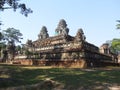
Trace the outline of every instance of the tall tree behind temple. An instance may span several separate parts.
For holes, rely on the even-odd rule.
[[[0,33],[0,42],[2,40],[3,36],[1,32]],[[0,31],[1,29],[2,21],[0,21]]]
[[[22,10],[20,11],[21,13],[22,14],[26,16],[28,16],[28,14],[33,12],[29,7],[28,9],[24,3],[20,3],[19,4],[20,0],[0,0],[0,14],[2,10],[3,11],[7,9],[13,9],[15,11],[18,9]],[[1,31],[0,32],[0,42],[3,37],[2,36],[2,35]],[[1,24],[2,26],[1,19],[0,21],[0,31],[1,29]]]
[[[113,39],[112,42],[112,46],[113,48],[116,52],[120,52],[120,39]]]
[[[120,51],[120,39],[113,38],[115,39],[111,40],[107,40],[106,43],[109,45],[111,53],[113,53],[118,54]]]
[[[3,40],[5,41],[7,45],[8,53],[10,56],[10,60],[14,59],[15,53],[15,43],[21,43],[20,39],[22,39],[22,35],[23,36],[21,32],[20,34],[20,31],[16,29],[12,28],[8,28],[7,30],[3,30],[2,35],[3,33],[4,39]]]
[[[8,28],[7,30],[3,30],[2,35],[3,33],[4,39],[7,43],[10,42],[14,41],[14,44],[16,42],[17,43],[21,43],[20,39],[22,39],[22,35],[23,37],[22,33],[19,32],[21,31],[13,28]]]

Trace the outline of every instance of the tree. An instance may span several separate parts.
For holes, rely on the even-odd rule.
[[[33,12],[29,7],[28,9],[24,3],[20,3],[19,4],[20,0],[0,0],[0,11],[3,11],[7,9],[13,9],[15,12],[18,8],[19,9],[21,10],[21,14],[26,15],[24,16],[28,16],[28,14]],[[3,37],[1,31],[0,33],[0,42]],[[0,20],[0,22],[0,27],[2,24]],[[1,26],[0,29],[1,30]]]
[[[0,42],[2,40],[3,36],[1,32],[0,33]],[[1,29],[2,22],[0,20],[0,31]]]
[[[12,28],[8,28],[7,30],[3,30],[2,35],[3,33],[4,40],[8,42],[6,43],[11,42],[12,42],[12,41],[17,43],[21,43],[20,39],[24,39],[21,37],[23,36],[21,32],[20,34],[20,31],[16,29]]]
[[[120,52],[120,39],[116,39],[114,38],[113,40],[109,40],[105,42],[109,45],[110,49],[111,52],[117,54]]]
[[[113,39],[112,42],[112,47],[118,51],[120,51],[120,39]]]
[[[3,42],[0,42],[0,57],[2,57],[2,51],[5,50],[6,46],[7,45]]]
[[[120,39],[115,39],[111,40],[107,40],[106,42],[109,46],[111,53],[113,53],[118,54],[118,53],[120,50]]]
[[[12,28],[8,28],[7,30],[3,30],[2,35],[3,33],[4,38],[3,39],[6,43],[7,44],[7,48],[9,56],[9,59],[12,60],[14,59],[15,53],[15,43],[21,43],[20,39],[24,39],[21,37],[23,36],[21,32],[20,34],[20,31],[16,29]]]
[[[117,21],[119,24],[116,25],[117,29],[120,29],[120,24],[120,20],[117,20]]]
[[[6,9],[13,9],[15,12],[18,8],[19,9],[21,10],[21,14],[26,15],[24,16],[28,16],[28,14],[33,12],[29,7],[28,9],[24,3],[19,3],[20,0],[0,0],[0,11],[4,11]]]

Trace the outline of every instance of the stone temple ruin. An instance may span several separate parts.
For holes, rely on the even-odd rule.
[[[44,26],[43,26],[38,35],[38,39],[35,41],[28,40],[26,44],[25,43],[25,48],[26,48],[29,54],[27,54],[27,57],[23,59],[24,58],[20,58],[16,60],[20,62],[20,64],[34,65],[49,66],[55,66],[72,67],[78,67],[80,68],[98,66],[102,66],[110,64],[116,64],[117,62],[117,57],[116,55],[111,53],[107,44],[103,44],[100,48],[100,49],[96,46],[92,44],[87,42],[83,31],[80,27],[80,30],[79,28],[75,36],[73,36],[69,35],[69,28],[68,28],[65,20],[63,19],[61,19],[56,29],[55,30],[55,36],[50,37],[48,33],[47,28]]]

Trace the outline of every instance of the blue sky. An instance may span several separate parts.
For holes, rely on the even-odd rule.
[[[46,26],[48,30],[48,32],[50,36],[54,36],[55,30],[57,26],[60,19],[65,19],[70,30],[69,35],[75,36],[78,29],[81,28],[83,29],[87,41],[97,46],[99,46],[107,40],[111,40],[114,38],[119,38],[120,36],[120,34],[118,30],[116,30],[116,24],[117,24],[116,20],[120,19],[120,0],[21,0],[21,2],[25,2],[28,7],[32,8],[33,11],[34,12],[27,17],[26,17],[20,14],[20,11],[18,10],[15,12],[12,11],[14,10],[5,10],[5,11],[0,13],[0,19],[4,25],[3,24],[1,28],[4,30],[10,27],[11,28],[12,27],[16,29],[19,29],[22,34],[23,34],[23,38],[22,43],[26,43],[26,40],[29,39],[33,40],[33,41],[38,39],[38,35],[42,27],[42,26]]]

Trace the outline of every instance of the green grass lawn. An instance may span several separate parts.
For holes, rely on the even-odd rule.
[[[64,88],[71,88],[71,90],[77,88],[82,87],[80,86],[87,88],[91,88],[95,86],[97,87],[98,86],[116,85],[120,85],[120,68],[108,70],[100,69],[81,69],[61,68],[45,68],[33,66],[29,67],[25,66],[12,65],[0,64],[0,88],[9,87],[24,85],[29,85],[39,83],[44,81],[49,78],[51,80],[58,82],[62,85],[64,85]]]

